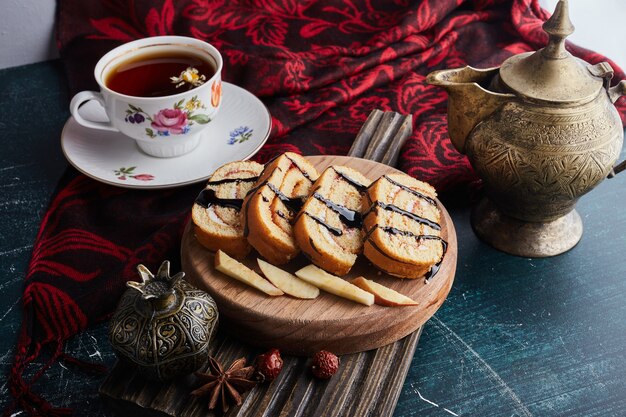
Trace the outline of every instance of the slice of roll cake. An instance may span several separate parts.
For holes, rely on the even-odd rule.
[[[257,180],[263,169],[263,165],[250,161],[236,161],[224,165],[216,170],[210,178],[205,189],[200,193],[192,208],[192,219],[194,234],[199,243],[213,251],[221,250],[233,257],[242,259],[249,253],[251,248],[243,234],[243,226],[241,221],[240,210],[245,196]]]
[[[427,279],[435,273],[444,255],[447,244],[440,236],[440,212],[435,201],[436,193],[433,187],[404,174],[389,174],[381,177],[368,189],[364,202],[367,207],[363,219],[363,228],[365,232],[364,254],[375,266],[391,275],[403,278],[417,278],[425,276]]]
[[[299,253],[299,249],[294,239],[291,221],[296,216],[318,175],[317,171],[309,162],[299,155],[294,153],[284,153],[268,163],[257,182],[244,200],[242,214],[244,225],[244,233],[250,243],[266,260],[276,265],[287,263]]]
[[[344,166],[331,166],[325,170],[313,186],[310,194],[298,216],[294,225],[294,233],[297,243],[305,255],[317,266],[335,275],[344,275],[348,273],[355,262],[358,254],[362,252],[363,240],[361,209],[363,194],[371,181],[359,172]]]

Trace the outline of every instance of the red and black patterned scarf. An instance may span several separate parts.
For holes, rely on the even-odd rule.
[[[345,154],[359,128],[373,108],[414,115],[414,133],[402,151],[399,168],[416,177],[433,183],[444,196],[457,195],[476,179],[465,157],[454,150],[447,136],[445,92],[425,83],[425,77],[431,70],[471,65],[483,68],[498,65],[510,55],[541,48],[547,40],[540,27],[547,16],[535,0],[122,0],[85,1],[59,0],[57,36],[72,92],[94,87],[93,67],[100,56],[120,43],[147,36],[174,34],[203,38],[220,49],[225,59],[223,78],[251,91],[262,99],[272,113],[273,130],[270,139],[255,158],[263,163],[278,152],[293,151],[305,154]],[[155,269],[163,259],[176,259],[181,235],[195,194],[202,188],[201,184],[168,191],[127,191],[98,183],[71,170],[60,184],[42,222],[26,277],[23,301],[24,316],[8,384],[14,403],[4,412],[7,416],[18,407],[33,415],[66,415],[72,410],[54,408],[34,392],[32,384],[57,360],[78,361],[63,354],[64,342],[91,325],[107,319],[139,262]],[[41,357],[44,350],[50,359],[28,380],[24,375],[26,366]],[[570,45],[571,52],[594,64],[606,58]],[[622,116],[626,111],[623,101],[618,105]],[[625,74],[618,70],[615,78],[623,78]]]

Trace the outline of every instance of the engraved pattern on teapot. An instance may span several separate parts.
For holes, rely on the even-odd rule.
[[[616,121],[620,119],[611,111],[612,105],[602,97],[598,97],[595,101],[577,110],[573,109],[566,113],[547,107],[538,107],[538,111],[526,106],[524,112],[510,114],[511,118],[508,122],[512,128],[520,132],[519,136],[510,138],[512,141],[518,139],[530,145],[547,145],[544,149],[559,152],[576,152],[590,147],[585,143],[613,139],[616,131]]]
[[[527,103],[507,103],[486,120],[478,125],[468,138],[465,149],[475,169],[486,185],[487,191],[497,205],[514,217],[530,221],[543,221],[560,217],[571,210],[579,197],[589,191],[605,178],[619,155],[622,145],[622,136],[619,117],[608,99],[600,94],[594,101],[577,109],[553,109],[545,107],[534,107]]]

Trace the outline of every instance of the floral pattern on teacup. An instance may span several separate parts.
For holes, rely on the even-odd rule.
[[[191,127],[194,123],[203,124],[209,123],[211,120],[207,114],[195,113],[198,110],[207,108],[195,95],[187,101],[183,99],[174,104],[172,108],[161,109],[155,114],[151,116],[140,107],[129,104],[126,113],[125,122],[135,124],[141,124],[147,121],[150,122],[150,127],[145,128],[146,135],[152,138],[159,136],[179,135],[188,133]]]
[[[219,104],[221,99],[222,91],[222,84],[220,79],[214,81],[211,87],[211,93],[212,91],[211,100],[211,105],[216,108]]]
[[[117,177],[117,179],[125,181],[129,178],[141,181],[151,181],[155,178],[153,175],[144,173],[140,174],[134,174],[134,170],[135,170],[137,166],[127,167],[122,167],[114,171],[114,173]]]
[[[237,143],[242,143],[248,140],[252,137],[253,129],[251,129],[247,126],[241,126],[229,132],[229,137],[228,144],[233,145]]]

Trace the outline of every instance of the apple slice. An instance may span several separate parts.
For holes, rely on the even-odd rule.
[[[226,275],[239,281],[255,288],[271,296],[280,296],[284,294],[281,290],[277,288],[268,281],[255,272],[236,260],[232,258],[220,250],[218,250],[215,256],[215,268]]]
[[[323,290],[338,296],[369,306],[373,304],[375,298],[373,294],[365,291],[341,278],[330,274],[312,264],[299,270],[295,273],[298,277],[311,284]]]
[[[258,265],[265,276],[270,282],[285,293],[294,297],[304,299],[315,299],[319,294],[319,289],[316,287],[300,279],[292,274],[277,267],[269,263],[257,258]]]
[[[392,289],[363,277],[357,277],[351,281],[351,283],[364,290],[374,295],[375,303],[379,305],[388,306],[415,306],[419,304],[412,299]]]

